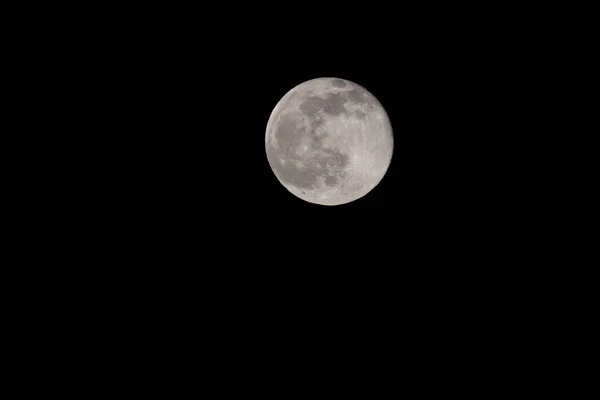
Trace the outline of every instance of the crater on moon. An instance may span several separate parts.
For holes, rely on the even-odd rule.
[[[374,188],[383,177],[390,163],[393,150],[393,138],[391,126],[384,109],[366,89],[350,81],[337,78],[319,78],[302,83],[288,92],[275,107],[268,122],[265,142],[268,161],[274,173],[283,186],[299,198],[314,203],[326,205],[344,204],[362,197]]]

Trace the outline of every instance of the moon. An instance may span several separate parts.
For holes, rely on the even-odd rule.
[[[392,157],[394,142],[392,128],[386,112],[380,102],[362,86],[347,80],[336,78],[318,78],[301,83],[287,92],[274,108],[267,123],[265,142],[267,158],[271,168],[280,183],[295,196],[310,203],[332,206],[349,203],[364,196],[377,186],[387,172]]]

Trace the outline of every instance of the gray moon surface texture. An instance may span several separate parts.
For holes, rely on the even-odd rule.
[[[323,205],[340,205],[354,201],[364,196],[377,186],[386,173],[391,162],[394,144],[392,128],[386,112],[377,99],[362,86],[347,80],[336,78],[317,78],[302,83],[287,92],[277,104],[271,114],[267,125],[265,143],[268,162],[279,182],[290,192],[299,198],[311,203]]]

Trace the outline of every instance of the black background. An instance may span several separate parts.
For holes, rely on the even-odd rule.
[[[72,72],[81,78],[79,92],[93,95],[94,102],[80,104],[87,150],[78,154],[93,170],[81,180],[89,188],[79,193],[73,203],[90,205],[79,223],[97,228],[94,257],[131,266],[119,271],[124,282],[139,280],[173,282],[170,290],[196,284],[252,291],[259,288],[286,292],[303,287],[325,292],[334,286],[384,296],[395,294],[399,286],[408,293],[451,293],[457,288],[475,287],[483,292],[501,284],[508,268],[528,241],[533,204],[526,194],[532,184],[523,167],[532,142],[529,123],[522,118],[535,108],[531,99],[538,70],[530,57],[539,47],[519,17],[507,21],[500,12],[481,10],[476,16],[466,10],[433,8],[417,9],[322,10],[319,14],[279,9],[274,16],[258,9],[219,11],[196,7],[184,9],[144,8],[122,11],[101,22],[95,34],[81,39]],[[270,169],[264,149],[265,128],[272,109],[289,89],[309,79],[329,76],[347,79],[362,85],[379,99],[391,119],[395,145],[391,166],[381,183],[365,197],[343,206],[327,207],[304,202],[285,190]]]
[[[48,88],[40,91],[39,103],[56,105],[42,123],[58,133],[45,135],[61,152],[52,153],[52,165],[64,164],[61,175],[51,168],[35,171],[50,183],[31,206],[52,219],[33,231],[49,245],[26,252],[42,254],[44,271],[30,275],[55,298],[64,299],[64,305],[41,303],[58,327],[61,313],[78,327],[71,332],[74,338],[101,337],[90,342],[100,352],[152,363],[161,357],[214,350],[221,365],[229,366],[226,353],[245,361],[235,365],[250,371],[265,349],[274,351],[273,365],[314,353],[310,343],[319,342],[336,359],[412,351],[424,365],[432,358],[446,360],[441,369],[454,370],[454,360],[463,360],[465,347],[474,350],[473,366],[490,358],[488,353],[514,351],[511,340],[530,346],[540,342],[534,333],[527,337],[526,327],[540,317],[546,298],[531,288],[555,289],[541,282],[553,273],[538,262],[543,246],[537,233],[553,221],[541,213],[545,202],[533,194],[545,175],[536,157],[542,150],[537,131],[539,97],[552,86],[542,84],[544,66],[534,61],[545,33],[527,28],[541,15],[518,9],[459,9],[455,5],[384,8],[369,4],[328,9],[322,4],[259,8],[255,5],[198,5],[183,7],[147,4],[81,12],[67,24],[53,26],[54,35],[36,37],[46,50],[32,70]],[[363,86],[379,99],[391,119],[395,145],[391,166],[381,183],[367,196],[344,206],[328,207],[306,203],[287,192],[272,173],[265,154],[264,135],[270,113],[286,91],[308,79],[330,76],[348,79]],[[352,339],[369,348],[354,354]]]
[[[275,27],[264,22],[239,26],[236,19],[221,29],[222,19],[211,22],[160,19],[132,25],[132,32],[120,32],[98,70],[111,89],[102,93],[103,109],[110,125],[106,144],[115,160],[116,185],[127,194],[125,201],[136,221],[166,227],[184,236],[207,229],[211,236],[228,235],[231,245],[256,243],[256,247],[290,234],[294,240],[317,240],[321,249],[331,242],[356,248],[372,235],[407,240],[402,236],[441,235],[455,242],[457,232],[479,237],[475,231],[489,226],[505,208],[500,204],[514,151],[505,157],[502,149],[519,147],[515,122],[522,111],[517,96],[510,92],[515,79],[528,72],[505,55],[503,45],[497,43],[493,30],[483,31],[484,20],[472,25],[427,13],[428,17],[403,24],[396,19],[356,28],[349,23],[333,23],[326,29],[294,29],[291,21]],[[305,80],[325,76],[341,77],[362,84],[380,100],[390,116],[396,142],[392,164],[383,181],[368,196],[342,207],[323,207],[304,202],[289,194],[271,173],[264,150],[264,133],[269,115],[278,100],[291,88]],[[361,26],[361,20],[353,13],[348,19]]]

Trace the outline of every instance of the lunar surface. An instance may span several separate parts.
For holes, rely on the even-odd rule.
[[[391,162],[394,140],[391,126],[388,116],[379,101],[364,88],[350,81],[336,78],[318,78],[303,83],[293,88],[279,101],[271,114],[267,125],[265,142],[268,161],[276,177],[287,190],[299,198],[311,203],[326,205],[339,205],[351,202],[365,196],[381,181]]]

